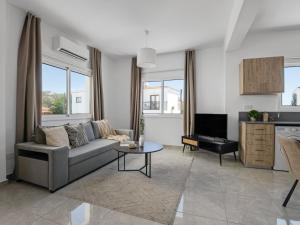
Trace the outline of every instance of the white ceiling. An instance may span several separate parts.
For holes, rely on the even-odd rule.
[[[278,29],[300,29],[300,0],[263,0],[261,2],[260,11],[256,18],[256,19],[252,27],[252,30]]]
[[[159,52],[168,52],[209,45],[217,42],[222,43],[224,38],[233,2],[233,0],[127,0],[38,0],[10,0],[10,2],[39,16],[47,23],[54,25],[66,32],[81,38],[87,41],[91,44],[111,54],[124,55],[134,55],[144,44],[144,29],[150,29],[149,46],[155,48]]]
[[[242,0],[8,0],[13,4],[29,11],[42,18],[43,21],[56,27],[71,35],[77,37],[91,45],[111,54],[118,55],[135,55],[139,48],[144,47],[144,29],[150,29],[149,46],[155,48],[159,53],[177,51],[191,48],[204,47],[218,43],[222,44],[224,40],[233,6],[233,2]],[[254,31],[269,29],[300,28],[300,0],[262,0],[258,2],[261,6],[250,31]]]

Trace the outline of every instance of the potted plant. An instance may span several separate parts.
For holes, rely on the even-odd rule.
[[[145,128],[144,118],[145,117],[141,116],[139,126],[139,130],[140,134],[139,139],[139,146],[144,146],[144,139],[145,141],[144,136],[144,126]]]
[[[248,112],[248,118],[252,121],[256,121],[258,118],[260,114],[259,112],[255,110],[252,110]]]

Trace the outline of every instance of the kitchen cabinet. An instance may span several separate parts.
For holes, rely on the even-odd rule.
[[[274,162],[274,155],[275,151],[274,146],[274,124],[254,123],[240,122],[240,158],[243,163],[246,167],[261,168],[265,168],[272,169]]]
[[[243,59],[240,65],[240,95],[263,95],[280,93],[284,91],[284,59],[283,55],[278,57],[255,58],[251,59]]]

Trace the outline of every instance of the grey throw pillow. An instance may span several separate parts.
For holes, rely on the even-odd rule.
[[[35,131],[34,140],[35,143],[40,144],[46,144],[46,137],[44,131],[43,131],[41,126],[38,126]]]
[[[95,121],[91,121],[93,127],[94,135],[96,139],[101,138],[100,130],[99,129],[98,125]]]
[[[75,148],[89,143],[89,141],[87,135],[83,126],[84,125],[78,124],[80,125],[72,125],[74,126],[69,125],[65,126],[66,131],[67,131],[71,147],[71,148]]]
[[[90,121],[82,124],[84,128],[89,141],[91,141],[95,140],[95,137],[92,125]]]

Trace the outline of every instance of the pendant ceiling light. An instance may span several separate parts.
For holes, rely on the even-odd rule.
[[[156,50],[152,48],[147,47],[147,44],[149,32],[148,30],[145,30],[145,47],[140,49],[137,55],[137,66],[143,68],[152,68],[156,67]]]

